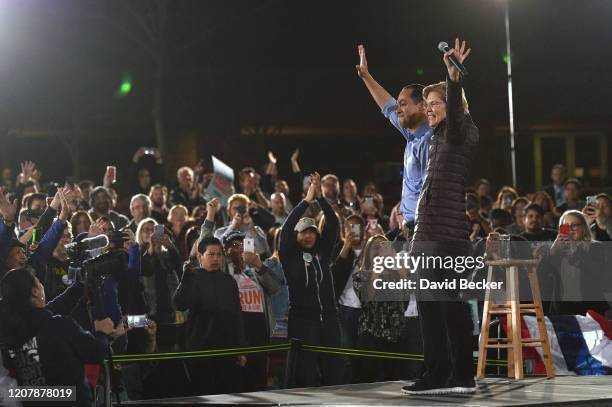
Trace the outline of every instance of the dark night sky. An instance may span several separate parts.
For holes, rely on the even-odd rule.
[[[197,1],[176,0],[169,3],[169,16],[165,32],[166,56],[164,83],[164,107],[169,134],[187,129],[236,135],[240,126],[267,126],[362,129],[389,135],[394,133],[384,121],[355,73],[357,43],[366,44],[371,73],[394,95],[403,85],[412,82],[427,83],[444,79],[443,63],[436,47],[441,39],[450,42],[457,34],[467,39],[474,50],[467,64],[471,73],[465,85],[473,116],[483,130],[507,124],[507,105],[503,6],[501,0],[364,1],[317,1],[247,0]],[[13,128],[70,129],[76,119],[82,129],[104,129],[110,133],[127,128],[138,137],[152,137],[151,112],[155,63],[143,44],[149,42],[140,23],[156,13],[158,1],[0,0],[0,133]],[[605,92],[612,87],[610,51],[606,50],[612,39],[612,3],[608,0],[510,0],[516,118],[519,129],[534,124],[570,124],[589,127],[608,126],[612,103]],[[113,96],[125,71],[133,77],[133,91],[122,100]],[[394,159],[401,160],[400,148]]]
[[[379,119],[354,72],[357,42],[367,46],[371,71],[394,95],[402,84],[415,81],[428,82],[439,80],[444,74],[436,43],[461,34],[473,47],[467,91],[476,118],[504,123],[506,115],[503,14],[501,0],[311,2],[301,1],[172,1],[167,32],[168,51],[165,102],[169,124],[206,126],[210,122],[263,123],[348,127],[375,126]],[[143,40],[142,30],[122,1],[5,1],[1,1],[0,74],[2,127],[60,124],[63,110],[77,112],[93,124],[148,124],[154,61],[134,39]],[[611,106],[603,90],[611,87],[610,54],[604,49],[612,38],[612,4],[605,0],[511,0],[511,27],[513,39],[517,120],[525,124],[558,120],[605,122]],[[124,72],[132,73],[134,91],[123,101],[112,97]],[[153,9],[154,2],[128,2],[138,14]],[[417,76],[417,68],[423,69],[423,76]]]

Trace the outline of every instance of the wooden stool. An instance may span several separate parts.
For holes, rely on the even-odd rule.
[[[539,260],[520,260],[509,259],[505,260],[495,260],[487,262],[488,267],[487,283],[492,281],[494,266],[506,267],[506,304],[494,304],[491,298],[491,291],[486,289],[481,331],[480,336],[477,375],[479,379],[484,378],[487,353],[487,349],[495,349],[506,348],[508,353],[508,377],[513,377],[518,380],[524,378],[522,347],[542,347],[543,360],[548,378],[553,378],[555,375],[542,305],[536,270]],[[532,294],[533,303],[527,304],[520,304],[519,277],[519,266],[526,266]],[[540,338],[521,338],[521,314],[535,314]],[[507,327],[507,338],[489,338],[489,327],[492,315],[506,315]]]

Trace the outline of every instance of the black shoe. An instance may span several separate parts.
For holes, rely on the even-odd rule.
[[[472,394],[476,393],[477,388],[474,380],[475,379],[471,378],[466,380],[462,380],[452,379],[447,382],[446,387],[450,389],[451,393],[458,394]]]
[[[430,383],[425,379],[421,378],[414,383],[413,384],[402,387],[402,393],[408,395],[439,395],[450,394],[453,390],[443,385],[437,385]]]

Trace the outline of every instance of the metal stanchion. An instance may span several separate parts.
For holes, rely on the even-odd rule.
[[[297,366],[297,358],[299,353],[302,349],[303,341],[295,338],[290,338],[290,348],[287,355],[286,373],[285,382],[285,388],[293,388],[295,385],[295,378]]]

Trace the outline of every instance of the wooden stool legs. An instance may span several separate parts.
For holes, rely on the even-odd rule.
[[[490,290],[486,289],[479,347],[479,352],[477,370],[477,378],[484,378],[485,373],[487,350],[503,348],[507,349],[508,357],[508,376],[517,379],[524,379],[523,358],[522,347],[541,347],[543,359],[548,378],[553,378],[555,375],[542,305],[536,270],[537,262],[532,260],[501,260],[489,262],[487,280],[488,284],[493,280],[493,266],[505,266],[506,304],[494,304],[492,300]],[[525,304],[520,304],[519,275],[519,265],[529,265],[528,273],[533,303]],[[539,338],[521,338],[521,318],[522,314],[536,314]],[[489,326],[493,315],[506,315],[507,333],[507,338],[489,338]]]

